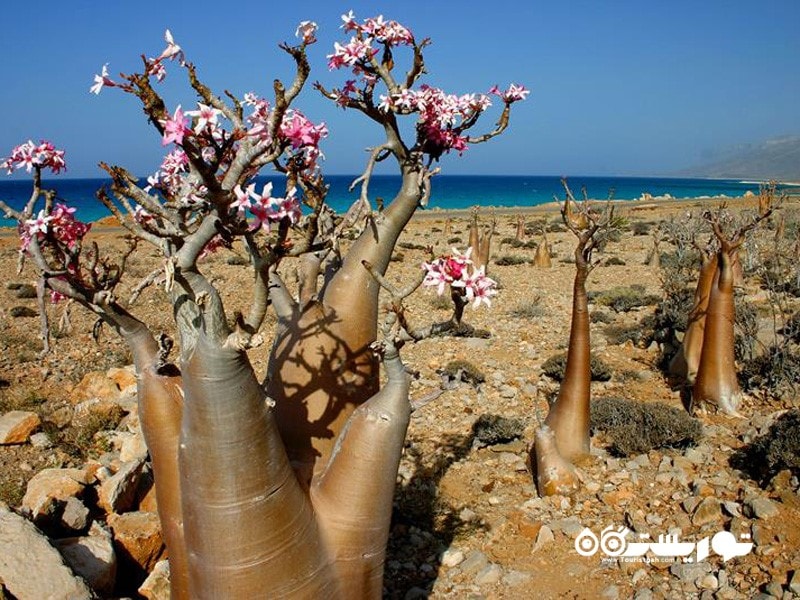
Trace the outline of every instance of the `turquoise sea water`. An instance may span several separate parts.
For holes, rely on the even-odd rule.
[[[505,176],[443,175],[434,177],[429,208],[464,209],[474,206],[525,207],[551,202],[555,196],[564,197],[559,176]],[[613,192],[613,198],[620,200],[631,200],[641,197],[643,193],[659,196],[670,195],[676,198],[727,196],[740,196],[749,190],[758,192],[758,183],[730,180],[623,177],[586,177],[574,176],[569,178],[569,184],[576,197],[580,197],[581,188],[585,186],[590,198],[605,199]],[[45,181],[45,187],[55,189],[59,197],[78,209],[76,216],[83,221],[93,221],[109,215],[105,207],[96,200],[94,192],[108,181],[101,179],[56,179]],[[330,186],[328,202],[337,211],[344,211],[358,195],[359,189],[349,192],[348,188],[356,176],[334,175],[325,177]],[[15,208],[21,207],[30,196],[31,183],[23,180],[0,180],[0,198]],[[399,188],[399,176],[377,175],[371,180],[370,195],[372,201],[381,196],[388,203]],[[0,218],[0,226],[10,226],[12,222]],[[270,178],[260,176],[258,188]],[[276,189],[282,189],[276,179]]]

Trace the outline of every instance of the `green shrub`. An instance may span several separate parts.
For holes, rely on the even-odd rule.
[[[400,248],[408,250],[425,250],[427,249],[426,245],[409,242],[400,242],[396,245]]]
[[[232,254],[227,257],[225,261],[227,265],[236,266],[246,266],[250,264],[249,259],[245,256],[237,254]]]
[[[590,425],[592,430],[599,430],[608,434],[613,442],[609,450],[614,454],[625,456],[640,454],[656,448],[672,447],[679,448],[696,445],[702,436],[702,427],[699,422],[680,409],[657,402],[642,403],[620,398],[601,398],[591,402]]]
[[[599,310],[595,310],[590,313],[590,323],[602,323],[606,324],[611,323],[614,319],[610,314],[604,311]]]
[[[795,392],[800,381],[800,355],[790,349],[780,345],[774,345],[767,348],[763,353],[742,362],[741,368],[737,374],[740,385],[745,391],[752,392],[758,390],[767,391],[776,397],[791,395]]]
[[[603,332],[609,344],[621,345],[630,340],[636,345],[640,345],[647,344],[652,338],[652,331],[646,329],[639,323],[629,323],[631,324],[617,325],[612,324],[606,327]]]

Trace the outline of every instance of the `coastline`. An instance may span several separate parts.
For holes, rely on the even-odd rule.
[[[745,204],[751,200],[756,205],[757,195],[729,196],[704,196],[680,198],[669,196],[652,196],[645,192],[640,198],[629,200],[588,199],[590,202],[603,203],[609,202],[620,209],[625,209],[631,212],[669,210],[682,210],[688,207],[699,208],[701,204],[712,202],[737,203],[741,202]],[[468,208],[443,208],[438,206],[417,210],[411,221],[433,221],[451,218],[465,218],[470,216],[476,207],[482,215],[505,216],[555,214],[559,213],[559,202],[553,201],[530,206],[497,206],[476,204]],[[110,215],[90,222],[93,232],[110,234],[125,231],[114,216]],[[0,226],[0,238],[16,237],[17,233],[14,226]],[[800,189],[797,194],[788,194],[786,198],[800,200]]]

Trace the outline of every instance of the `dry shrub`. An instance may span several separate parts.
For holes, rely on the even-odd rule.
[[[475,385],[485,382],[485,374],[471,362],[464,360],[455,360],[448,363],[442,371],[442,374],[455,381],[461,381]]]
[[[626,456],[644,453],[652,449],[668,447],[679,448],[696,445],[702,435],[702,427],[700,422],[688,415],[685,411],[656,402],[642,403],[620,398],[600,398],[591,403],[590,428],[608,433],[612,440],[611,452],[617,455]]]
[[[729,461],[732,467],[741,471],[764,486],[779,472],[785,469],[789,469],[796,475],[800,475],[800,409],[791,409],[782,415],[769,427],[768,431],[751,442],[734,452]]]
[[[491,414],[482,414],[473,425],[472,431],[473,435],[473,447],[479,447],[490,446],[498,444],[507,443],[521,438],[524,434],[525,424],[522,420]]]
[[[553,356],[546,360],[541,367],[544,374],[553,379],[559,382],[563,381],[566,364],[567,353],[562,353]],[[592,353],[590,360],[591,381],[609,381],[612,376],[612,370],[604,361]]]

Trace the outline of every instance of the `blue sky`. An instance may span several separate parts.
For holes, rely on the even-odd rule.
[[[292,41],[299,20],[317,21],[319,42],[310,48],[312,78],[332,87],[344,81],[345,72],[328,72],[325,58],[336,41],[345,41],[339,16],[351,8],[359,18],[381,14],[409,26],[417,38],[430,37],[434,43],[427,48],[428,82],[453,93],[484,92],[493,84],[523,83],[533,92],[527,101],[516,105],[509,132],[488,144],[472,147],[463,158],[445,157],[443,173],[579,175],[659,175],[700,162],[715,150],[786,134],[800,134],[800,3],[796,0],[704,0],[464,1],[346,2],[333,1],[273,2],[242,0],[237,2],[47,1],[10,3],[4,7],[0,51],[3,85],[0,95],[0,157],[27,139],[47,138],[67,151],[68,177],[100,177],[99,160],[122,165],[141,176],[156,170],[163,151],[157,134],[145,121],[135,98],[107,88],[98,97],[88,93],[93,77],[107,61],[111,75],[138,70],[140,53],[155,56],[162,50],[164,29],[169,27],[205,81],[218,93],[227,88],[238,95],[251,90],[270,97],[272,79],[291,77],[291,59],[276,47],[279,41]],[[381,132],[361,115],[336,109],[308,85],[298,106],[314,121],[324,120],[332,132],[323,145],[328,174],[355,173],[363,170],[366,148],[381,142]],[[192,106],[194,97],[173,65],[164,90],[169,105]],[[484,118],[490,128],[497,111]]]

